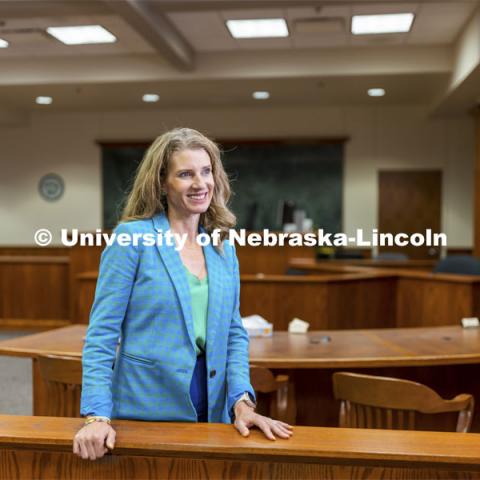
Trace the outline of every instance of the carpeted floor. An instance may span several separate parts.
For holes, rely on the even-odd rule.
[[[32,376],[31,359],[24,358],[0,356],[0,414],[28,415],[32,415]],[[11,338],[23,335],[28,335],[33,332],[0,332],[0,340]]]

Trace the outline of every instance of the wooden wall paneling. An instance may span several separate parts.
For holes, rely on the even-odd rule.
[[[89,305],[78,303],[84,300],[84,297],[79,298],[77,290],[79,285],[77,278],[79,274],[94,271],[98,272],[101,254],[104,247],[90,246],[83,246],[76,245],[70,249],[70,261],[69,284],[70,312],[70,318],[73,323],[80,323],[84,322],[86,317],[88,322],[91,304],[93,301],[93,296]]]
[[[397,302],[397,311],[396,315],[398,327],[451,325],[459,324],[462,317],[470,317],[474,315],[474,294],[478,289],[477,284],[466,281],[464,283],[444,281],[438,278],[421,278],[409,277],[405,275],[398,279]]]
[[[410,235],[416,233],[425,233],[426,229],[431,229],[433,233],[441,232],[441,208],[442,170],[402,170],[392,171],[379,171],[378,176],[379,193],[378,200],[378,218],[379,232],[396,234],[401,232]],[[421,246],[415,247],[410,245],[403,247],[379,247],[380,252],[401,252],[406,254],[411,258],[439,258],[440,248]]]
[[[248,246],[237,246],[236,250],[239,261],[240,271],[241,274],[254,274],[258,273],[271,274],[285,274],[289,266],[289,262],[291,258],[306,258],[315,259],[315,248],[311,247],[293,247],[287,246],[281,247],[277,246],[271,247],[262,246],[254,247]]]
[[[75,323],[82,323],[89,324],[90,313],[93,303],[95,295],[96,284],[98,276],[98,272],[86,272],[77,275],[74,285],[75,304],[76,306],[74,315]]]
[[[258,314],[274,324],[276,330],[287,330],[289,322],[296,317],[309,322],[311,329],[373,328],[395,326],[395,279],[371,278],[367,275],[358,275],[331,274],[323,277],[302,277],[278,275],[272,275],[260,277],[253,275],[241,275],[241,286],[240,310],[242,316]],[[88,323],[90,311],[94,296],[97,276],[97,272],[87,272],[77,276],[75,292],[76,296],[75,302],[76,308],[75,317],[78,323]],[[341,282],[334,281],[343,278]]]
[[[319,282],[298,282],[295,277],[287,277],[283,276],[261,279],[251,275],[242,275],[241,280],[240,309],[242,317],[254,314],[259,314],[274,325],[274,330],[287,330],[289,322],[296,317],[311,323],[311,329],[328,329],[327,284]]]
[[[64,256],[7,256],[0,256],[0,284],[1,288],[0,317],[0,327],[17,328],[49,328],[62,326],[68,323],[69,313],[68,278],[69,258]]]
[[[248,275],[241,275],[241,297],[240,306],[242,317],[256,313],[259,314],[274,324],[276,330],[286,330],[290,321],[296,317],[309,322],[311,330],[326,329],[375,328],[395,326],[395,278],[384,278],[378,279],[367,274],[331,274],[327,276],[292,277],[286,276],[266,276],[262,278]]]
[[[331,281],[326,284],[328,308],[327,312],[328,328],[335,329],[380,328],[387,328],[396,326],[396,277],[376,279],[362,279],[338,282]]]
[[[376,328],[447,325],[459,324],[462,317],[480,316],[480,277],[455,276],[389,269],[377,270],[361,268],[350,273],[338,273],[326,272],[322,275],[295,276],[277,275],[241,275],[241,293],[240,310],[243,317],[257,313],[274,324],[275,329],[286,330],[290,321],[296,317],[309,322],[312,329]],[[87,323],[94,296],[97,272],[87,272],[77,276],[75,289],[76,322]]]
[[[251,461],[241,457],[221,459],[206,453],[200,454],[185,453],[182,455],[166,453],[158,456],[148,455],[129,455],[123,452],[92,462],[75,457],[64,449],[47,447],[31,449],[14,446],[8,449],[0,449],[0,475],[11,480],[30,480],[34,478],[50,479],[55,478],[85,480],[95,479],[108,480],[137,478],[143,480],[174,479],[191,480],[229,480],[251,478],[259,480],[280,480],[296,478],[304,480],[333,479],[382,479],[451,480],[480,479],[480,473],[477,465],[450,464],[444,461],[425,463],[397,462],[385,460],[367,461],[357,461],[339,456],[334,461],[329,457],[312,463],[286,454],[282,460],[257,457]],[[327,433],[319,431],[318,435]]]

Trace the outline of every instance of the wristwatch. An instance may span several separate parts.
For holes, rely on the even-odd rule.
[[[235,402],[234,407],[240,402],[242,401],[246,403],[247,405],[248,406],[254,409],[256,408],[256,403],[252,401],[252,400],[248,392],[244,392],[240,398]]]

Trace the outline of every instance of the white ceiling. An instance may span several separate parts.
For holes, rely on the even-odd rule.
[[[428,105],[440,95],[448,79],[448,75],[416,74],[408,74],[399,76],[371,75],[358,76],[354,79],[350,77],[334,76],[326,78],[279,79],[269,78],[258,80],[245,79],[239,80],[212,80],[114,83],[70,85],[16,86],[0,86],[0,105],[10,110],[16,108],[42,110],[54,108],[61,111],[74,110],[94,110],[153,109],[165,107],[200,107],[254,106],[264,108],[274,105],[304,105],[331,106],[395,104],[409,103]],[[367,89],[380,85],[388,91],[388,96],[381,98],[371,98],[366,95]],[[32,105],[33,98],[40,96],[53,96],[55,102],[50,106]],[[251,97],[254,90],[268,90],[271,94],[269,101],[258,101]],[[145,104],[141,99],[145,92],[160,94],[160,102],[153,104]]]
[[[151,46],[123,19],[116,15],[107,14],[99,15],[76,15],[47,17],[15,18],[4,20],[5,24],[0,30],[0,37],[8,41],[12,47],[0,50],[0,59],[5,58],[26,58],[39,55],[47,57],[53,56],[104,55],[155,53],[155,49]],[[86,45],[79,45],[71,46],[65,45],[46,33],[47,27],[62,26],[89,25],[98,23],[118,37],[118,41],[110,44]]]
[[[260,105],[250,98],[252,90],[265,89],[271,91],[271,99],[262,105],[358,105],[411,103],[438,106],[443,96],[448,97],[444,113],[472,108],[472,99],[480,98],[480,88],[471,76],[462,92],[454,94],[448,89],[463,33],[478,11],[479,0],[460,0],[401,2],[394,0],[326,0],[155,0],[148,3],[148,13],[136,14],[125,0],[0,1],[0,37],[10,41],[11,47],[0,50],[0,110],[28,110],[42,108],[57,110],[84,110],[146,108],[197,105]],[[354,36],[349,33],[351,16],[355,14],[399,13],[408,11],[416,13],[412,31],[404,34]],[[290,37],[277,39],[234,40],[225,27],[226,19],[278,17],[287,18]],[[93,24],[101,24],[119,39],[115,44],[66,46],[47,35],[44,30],[49,26]],[[147,106],[141,102],[141,95],[147,91],[155,91],[162,97],[159,103]],[[384,87],[388,93],[383,99],[371,99],[365,94],[369,87]],[[36,106],[33,101],[36,95],[53,95],[54,103],[47,107]]]
[[[399,45],[452,44],[476,6],[476,2],[456,0],[452,2],[421,2],[386,4],[347,4],[335,6],[313,7],[301,7],[253,10],[228,10],[181,12],[172,12],[167,14],[174,24],[191,45],[199,52],[207,51],[259,49],[333,48],[349,46],[356,47],[376,45]],[[412,11],[415,15],[415,21],[411,32],[404,34],[372,35],[353,36],[350,32],[351,15],[382,13],[404,13]],[[262,18],[280,18],[286,18],[290,34],[288,38],[266,39],[246,39],[237,40],[231,37],[225,25],[227,19]],[[315,20],[320,29],[322,21],[328,30],[328,23],[338,23],[342,29],[337,32],[301,33],[296,25],[306,20],[311,22]]]

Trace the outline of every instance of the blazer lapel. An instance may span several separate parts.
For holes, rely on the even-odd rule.
[[[223,290],[222,281],[223,263],[219,255],[213,246],[210,244],[203,248],[205,257],[208,276],[208,310],[207,333],[206,346],[207,344],[207,350],[213,347],[215,338],[217,332],[222,309],[223,299]],[[200,229],[203,233],[204,231],[202,227]]]
[[[175,249],[175,245],[169,246],[164,243],[162,246],[156,246],[167,270],[177,294],[192,347],[195,349],[195,338],[193,320],[191,306],[191,301],[190,290],[187,278],[182,261],[179,254]],[[161,213],[153,216],[153,222],[156,233],[162,233],[170,230],[168,219],[165,214]]]

